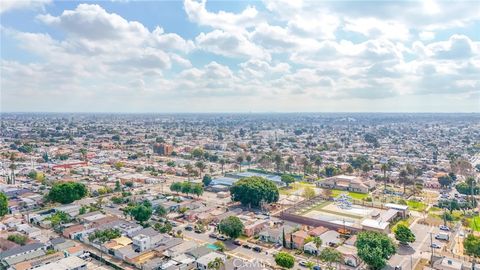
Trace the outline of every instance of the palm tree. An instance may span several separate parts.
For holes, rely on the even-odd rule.
[[[283,161],[282,156],[278,153],[274,155],[274,160],[276,167],[276,171],[279,172],[280,170],[281,165]]]
[[[381,171],[383,172],[384,176],[383,175],[384,185],[384,191],[385,193],[387,183],[387,179],[386,174],[389,169],[389,165],[387,163],[383,163],[381,167]]]
[[[239,166],[239,170],[241,173],[241,163],[244,161],[244,157],[241,155],[237,157],[236,160],[238,162]]]
[[[303,158],[302,160],[303,170],[303,174],[306,175],[307,168],[308,168],[310,164],[309,163],[309,162],[307,158]]]
[[[215,258],[214,260],[209,262],[207,266],[208,269],[213,269],[217,270],[221,269],[224,265],[224,264],[223,260],[219,257]]]
[[[407,170],[403,169],[402,169],[399,174],[399,180],[402,185],[403,183],[403,192],[405,195],[406,191],[406,184],[407,184],[409,180],[408,178],[408,174]]]
[[[295,161],[293,157],[291,156],[289,156],[287,160],[287,162],[289,165],[289,172],[291,172],[292,165],[293,165]]]
[[[223,158],[219,160],[219,162],[221,166],[222,176],[224,173],[224,166],[226,162],[225,159],[224,160]]]
[[[316,157],[314,162],[317,167],[317,175],[319,178],[320,174],[320,166],[322,165],[323,159],[319,156],[320,157]]]
[[[252,156],[251,155],[247,155],[246,158],[247,163],[248,161],[248,166],[250,169],[250,164],[252,160]]]
[[[317,250],[317,264],[318,262],[319,256],[318,258],[320,247],[322,246],[323,242],[321,238],[317,236],[315,237],[314,237],[312,242],[314,243]]]

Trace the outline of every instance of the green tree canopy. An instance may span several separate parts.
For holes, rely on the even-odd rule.
[[[480,257],[480,237],[477,237],[472,234],[470,234],[464,239],[463,246],[464,244],[465,253],[468,255],[475,257],[475,258]]]
[[[290,254],[286,252],[280,252],[275,256],[275,260],[276,264],[282,267],[287,268],[293,268],[295,262],[295,258]]]
[[[86,196],[88,192],[86,187],[83,183],[69,182],[64,182],[60,183],[56,183],[49,192],[47,197],[52,201],[57,202],[64,204],[72,203],[72,202],[80,199]]]
[[[394,232],[395,234],[395,238],[402,244],[413,243],[415,240],[415,236],[412,232],[406,225],[402,224],[398,224]]]
[[[327,263],[327,269],[335,269],[331,267],[333,263],[338,263],[342,261],[343,260],[343,256],[340,252],[335,249],[328,247],[327,247],[323,249],[319,255],[320,260]]]
[[[386,265],[386,260],[392,255],[396,252],[396,248],[392,240],[386,234],[377,232],[367,231],[359,233],[355,245],[357,249],[358,256],[372,269],[376,270],[381,269]]]
[[[8,200],[5,194],[6,193],[1,192],[0,195],[0,218],[7,214],[8,212]]]
[[[268,203],[277,202],[279,198],[279,192],[277,186],[271,181],[261,177],[254,176],[241,179],[234,184],[230,189],[232,200],[241,202],[244,206],[259,207],[262,202]]]
[[[234,216],[231,216],[224,219],[220,222],[218,226],[218,230],[222,233],[232,238],[236,238],[240,236],[242,234],[244,227],[243,223],[241,221],[238,217]]]
[[[178,193],[182,191],[182,183],[178,182],[175,182],[170,185],[170,190],[174,192],[177,192]]]
[[[295,182],[295,178],[291,175],[287,174],[283,174],[281,177],[281,181],[285,183],[287,187],[292,183]]]
[[[130,209],[130,214],[135,220],[140,222],[141,223],[145,222],[145,221],[149,220],[152,214],[152,208],[144,205],[145,204],[139,204]]]
[[[209,186],[212,181],[212,177],[209,175],[204,175],[203,179],[202,180],[203,184],[205,187]]]
[[[25,235],[17,234],[12,234],[8,236],[7,239],[8,240],[15,243],[23,246],[24,245],[25,245],[28,239],[29,238]]]

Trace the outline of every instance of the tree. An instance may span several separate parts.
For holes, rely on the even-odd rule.
[[[178,182],[175,182],[170,185],[170,190],[177,193],[177,194],[182,191],[182,183]]]
[[[306,188],[305,186],[303,193],[303,197],[308,200],[314,197],[315,197],[315,192],[313,188],[308,186]]]
[[[4,194],[6,193],[1,192],[0,195],[0,218],[1,218],[8,213],[8,200],[6,195]]]
[[[289,184],[295,182],[295,178],[291,175],[287,174],[283,174],[281,177],[281,181],[285,183],[288,188]]]
[[[271,181],[261,177],[254,176],[241,179],[234,184],[230,189],[232,200],[241,202],[245,206],[255,207],[259,207],[262,202],[266,203],[270,203],[277,202],[279,198],[279,192],[277,186]]]
[[[232,238],[236,238],[240,236],[242,234],[244,227],[243,223],[241,221],[238,217],[234,216],[231,216],[224,219],[220,222],[218,226],[218,230],[222,233]]]
[[[480,256],[480,237],[475,236],[472,234],[470,234],[464,239],[463,243],[465,251],[466,254],[475,258],[479,258]],[[473,266],[472,269],[474,269]]]
[[[279,172],[281,167],[283,163],[283,159],[281,155],[278,153],[276,154],[275,154],[273,159],[276,167],[276,171]]]
[[[357,253],[360,258],[372,269],[376,270],[381,269],[386,265],[386,260],[392,255],[396,252],[396,248],[393,242],[386,234],[377,232],[369,231],[359,232],[355,245],[357,249]]]
[[[12,234],[7,237],[7,240],[15,243],[19,245],[25,245],[28,239],[28,237],[24,235],[18,234]]]
[[[342,261],[343,261],[343,256],[340,252],[335,249],[328,247],[327,247],[323,249],[319,255],[320,260],[321,260],[326,263],[327,263],[327,269],[334,270],[332,269],[336,269],[331,265],[334,263],[338,263]]]
[[[292,167],[295,162],[294,158],[291,156],[290,155],[287,159],[288,171],[290,172],[292,168]]]
[[[224,173],[224,166],[226,162],[226,160],[224,159],[220,159],[219,162],[221,166],[222,176]]]
[[[212,181],[212,177],[209,175],[204,175],[204,178],[203,176],[202,182],[205,187],[209,186]]]
[[[162,217],[166,216],[167,212],[167,211],[162,205],[158,205],[155,209],[155,214],[161,217]]]
[[[275,256],[275,260],[276,264],[282,267],[287,268],[293,268],[295,262],[295,258],[290,254],[286,252],[280,252]]]
[[[121,187],[120,182],[119,180],[116,180],[115,185],[115,191],[117,192],[121,191]]]
[[[413,243],[415,240],[415,236],[412,232],[406,225],[402,224],[398,224],[394,232],[395,233],[395,237],[401,244],[405,245],[408,243]]]
[[[203,149],[199,148],[195,148],[191,153],[192,156],[197,159],[203,157],[204,153]]]
[[[222,268],[223,265],[224,267],[224,263],[223,261],[220,257],[216,257],[214,260],[209,262],[207,266],[208,269],[213,269],[218,270]]]
[[[47,196],[51,201],[58,202],[63,204],[67,204],[80,199],[87,195],[87,189],[85,185],[81,183],[69,182],[62,183],[57,183],[52,187]]]
[[[405,195],[406,191],[406,186],[409,182],[408,175],[408,171],[404,169],[402,169],[399,174],[399,180],[402,185],[403,185],[403,192]]]
[[[237,157],[236,160],[239,166],[239,170],[241,173],[241,169],[242,163],[244,160],[243,156],[241,155]]]
[[[438,181],[442,187],[447,187],[451,185],[453,181],[449,175],[445,175],[438,177]]]
[[[383,173],[384,188],[384,192],[386,190],[387,186],[387,176],[386,174],[388,170],[389,172],[390,166],[387,164],[389,163],[385,163],[381,165],[381,170]]]
[[[153,212],[151,207],[148,207],[143,204],[139,204],[130,209],[130,214],[134,219],[142,224],[146,221],[149,220]]]
[[[132,188],[133,186],[133,182],[131,181],[129,181],[125,183],[125,186],[129,188]]]
[[[191,188],[191,192],[196,195],[197,195],[197,197],[201,196],[203,194],[204,190],[201,184],[194,184]]]
[[[317,167],[317,176],[320,176],[320,166],[322,165],[323,161],[324,160],[320,157],[316,157],[314,161],[314,162]]]
[[[200,173],[200,178],[202,174],[206,167],[205,163],[201,161],[197,161],[195,164],[195,168],[196,167],[199,169]]]
[[[226,247],[224,243],[220,241],[216,241],[215,240],[214,245],[217,246],[219,251],[224,252],[226,249]]]
[[[312,241],[315,245],[317,249],[318,250],[319,250],[323,243],[322,239],[320,237],[316,236],[317,237],[314,237]]]
[[[248,161],[248,163],[249,168],[252,161],[252,156],[251,155],[247,155],[246,158],[247,163]]]
[[[192,192],[192,186],[190,182],[185,182],[181,183],[181,192],[187,194],[187,195]]]

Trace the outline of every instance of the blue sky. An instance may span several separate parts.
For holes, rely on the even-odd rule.
[[[279,0],[249,1],[97,1],[1,1],[1,111],[118,112],[255,112],[348,111],[371,112],[480,112],[480,5],[474,1],[287,1]]]

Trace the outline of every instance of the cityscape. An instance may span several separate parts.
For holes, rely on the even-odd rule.
[[[480,270],[480,4],[475,1],[226,1],[93,1],[5,0],[0,3],[1,28],[0,105],[0,270],[230,270]]]

